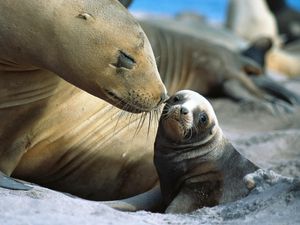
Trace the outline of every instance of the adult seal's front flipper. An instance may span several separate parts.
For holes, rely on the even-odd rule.
[[[271,95],[277,97],[277,98],[282,100],[291,105],[300,105],[300,96],[297,94],[289,90],[282,85],[273,80],[269,77],[265,76],[257,76],[259,77],[254,76],[250,78],[257,86],[265,91]]]
[[[265,67],[265,60],[266,54],[271,48],[273,44],[272,39],[267,37],[261,37],[257,39],[252,43],[251,43],[249,47],[241,52],[242,55],[247,57],[255,61],[260,67],[264,69]]]
[[[150,190],[146,192],[126,199],[111,201],[107,201],[101,202],[108,206],[117,210],[121,211],[130,212],[134,212],[142,210],[147,211],[155,212],[159,212],[162,211],[163,206],[163,202],[161,193],[160,188],[159,186],[156,186]]]
[[[0,187],[8,189],[17,190],[22,190],[26,191],[31,189],[33,188],[20,182],[15,180],[12,178],[8,176],[7,176],[1,172],[0,173]]]

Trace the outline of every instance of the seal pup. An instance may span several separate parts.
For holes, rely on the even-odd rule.
[[[211,105],[204,97],[197,93],[189,90],[182,90],[170,97],[165,106],[160,120],[155,142],[154,153],[154,162],[159,176],[161,191],[166,209],[166,213],[187,213],[205,206],[213,206],[218,204],[237,200],[247,195],[249,191],[243,180],[244,176],[252,172],[256,171],[258,167],[240,154],[224,136],[213,109]]]

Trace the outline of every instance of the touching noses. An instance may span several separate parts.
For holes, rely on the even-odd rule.
[[[163,92],[160,97],[160,99],[157,105],[159,106],[161,104],[166,102],[169,98],[168,94],[165,92]]]

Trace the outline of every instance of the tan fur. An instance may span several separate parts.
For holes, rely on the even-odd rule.
[[[142,129],[139,135],[134,136],[140,119],[139,115],[126,114],[122,117],[122,111],[109,104],[134,112],[150,111],[158,107],[166,95],[166,90],[159,76],[150,44],[139,25],[123,6],[115,0],[104,0],[100,1],[86,0],[82,1],[58,0],[45,1],[41,0],[10,1],[6,0],[0,2],[0,159],[0,168],[5,174],[91,199],[112,199],[130,196],[149,189],[158,181],[152,162],[152,148],[154,129],[151,129],[147,140],[147,125]],[[120,50],[135,59],[135,66],[131,69],[115,68]],[[108,90],[118,96],[123,102],[110,97]]]
[[[300,75],[300,56],[278,48],[274,48],[267,54],[266,61],[267,67],[271,70],[279,72],[290,77],[296,77]]]
[[[158,105],[166,90],[162,83],[156,67],[152,50],[147,38],[139,25],[121,4],[114,0],[94,1],[90,0],[80,1],[62,0],[52,0],[48,2],[37,0],[16,1],[4,0],[1,4],[1,15],[0,20],[1,24],[0,45],[0,61],[5,64],[30,65],[30,67],[40,68],[51,71],[80,88],[115,105],[124,108],[123,104],[110,96],[109,92],[113,93],[129,105],[127,110],[134,111],[150,111]],[[123,51],[134,59],[136,63],[132,69],[116,69],[112,64],[117,63],[119,51]]]
[[[3,135],[1,139],[1,170],[15,177],[40,184],[58,190],[78,195],[89,199],[104,200],[122,198],[146,191],[152,187],[158,181],[152,162],[152,156],[155,128],[154,123],[148,133],[146,124],[139,133],[135,135],[141,117],[137,115],[130,115],[91,95],[60,79],[53,95],[46,99],[20,107],[12,107],[0,111],[1,119],[0,123]],[[11,114],[16,115],[13,121]]]

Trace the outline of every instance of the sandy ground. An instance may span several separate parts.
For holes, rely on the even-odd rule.
[[[239,151],[264,169],[271,169],[284,176],[293,177],[288,179],[280,176],[269,176],[265,174],[259,174],[253,175],[259,185],[247,197],[236,202],[217,206],[212,208],[204,208],[188,215],[168,215],[145,212],[129,213],[119,212],[109,208],[98,202],[94,202],[72,197],[58,192],[36,186],[33,190],[27,192],[6,190],[0,188],[0,225],[23,225],[30,224],[34,225],[73,224],[160,224],[258,224],[300,224],[300,184],[295,177],[300,177],[300,108],[295,108],[293,113],[282,113],[276,116],[271,114],[267,109],[254,105],[234,103],[226,99],[211,100],[225,134]],[[289,81],[284,84],[290,89],[300,94],[300,81]]]
[[[283,175],[287,176],[300,177],[300,107],[296,107],[292,113],[285,113],[283,112],[273,116],[268,109],[258,106],[245,105],[241,104],[237,104],[225,99],[217,100],[212,100],[212,102],[221,126],[225,134],[238,150],[261,167],[265,169],[271,169]],[[291,80],[283,82],[285,86],[296,93],[300,94],[300,80]]]
[[[171,215],[157,214],[145,212],[129,213],[119,212],[107,207],[100,203],[83,200],[70,197],[61,193],[38,187],[28,192],[19,192],[0,189],[0,224],[7,225],[12,225],[41,224],[46,225],[61,224],[65,225],[74,224],[121,224],[125,225],[138,224],[158,224],[162,225],[167,224],[263,224],[300,224],[300,218],[299,214],[300,206],[300,183],[282,178],[273,185],[264,182],[247,197],[239,201],[210,208],[204,208],[190,214],[184,215]]]

